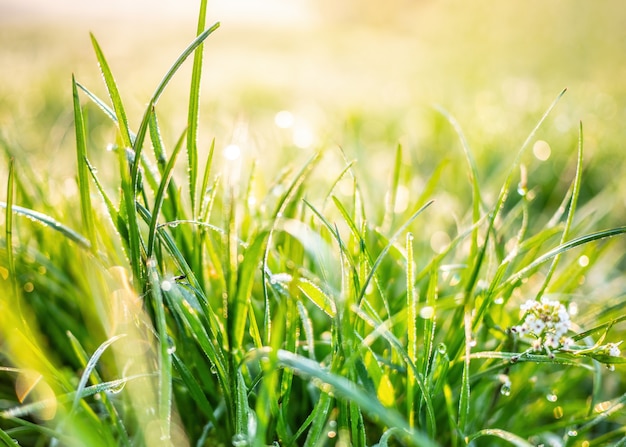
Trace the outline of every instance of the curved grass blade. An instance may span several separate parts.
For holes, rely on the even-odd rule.
[[[353,402],[359,406],[361,410],[370,416],[379,420],[388,427],[396,427],[406,432],[406,438],[412,444],[417,446],[434,447],[438,445],[419,429],[411,429],[406,421],[397,411],[384,407],[375,396],[371,396],[353,382],[345,378],[332,373],[320,366],[317,362],[285,350],[278,350],[275,354],[279,365],[291,369],[297,374],[313,379],[324,390],[331,390],[335,397]],[[268,358],[270,354],[269,349],[253,351],[250,355],[259,358]]]
[[[468,437],[468,440],[470,443],[475,440],[482,437],[496,437],[509,442],[512,445],[519,447],[532,447],[534,446],[524,439],[512,433],[499,429],[484,429]]]
[[[91,250],[91,244],[86,238],[77,232],[62,224],[53,218],[42,213],[30,209],[15,205],[12,205],[11,209],[13,213],[17,214],[39,223],[60,233],[67,238],[78,244],[82,249]],[[9,209],[8,204],[5,202],[0,202],[0,208]],[[8,210],[6,214],[10,214]]]
[[[484,242],[482,248],[477,252],[474,263],[473,268],[470,272],[465,288],[465,296],[464,301],[469,307],[473,307],[471,300],[486,253],[489,237],[493,230],[495,221],[503,206],[509,190],[514,174],[520,163],[522,156],[529,145],[536,132],[546,119],[566,91],[565,88],[552,103],[524,141],[516,156],[498,196],[496,203],[490,214],[489,220]]]
[[[151,218],[149,226],[148,240],[148,244],[146,248],[147,258],[152,257],[157,233],[157,224],[165,196],[166,189],[170,183],[176,161],[182,147],[182,140],[183,136],[181,136],[174,149],[174,150],[163,171],[161,179],[155,199],[155,203],[151,212]]]
[[[133,188],[136,192],[139,172],[139,162],[140,156],[143,146],[143,141],[147,132],[152,108],[155,106],[167,86],[175,74],[185,61],[190,54],[196,50],[209,35],[219,28],[220,24],[218,22],[197,36],[175,61],[156,88],[152,96],[149,101],[138,130],[136,138],[132,147],[135,153],[135,162],[133,163],[131,175]]]
[[[18,303],[18,314],[21,318],[20,301],[18,298],[18,290],[15,263],[13,251],[13,215],[11,211],[14,207],[13,203],[14,195],[14,185],[15,167],[14,160],[12,157],[9,161],[8,177],[7,182],[7,202],[5,205],[5,232],[6,242],[7,264],[10,278],[12,295],[13,299]],[[0,201],[0,207],[3,205]]]
[[[72,411],[75,411],[82,397],[84,397],[84,393],[86,386],[88,380],[97,363],[104,352],[111,344],[125,336],[125,334],[119,334],[107,340],[100,345],[89,360],[84,370],[78,385],[72,405]]]
[[[569,209],[564,229],[563,230],[560,242],[561,245],[567,240],[573,220],[576,209],[581,187],[583,156],[583,134],[582,121],[579,124],[579,134],[576,170]],[[535,298],[538,302],[549,285],[549,283],[555,271],[561,256],[558,253],[553,259],[542,286]]]
[[[571,249],[595,241],[605,239],[620,235],[626,233],[626,226],[622,226],[611,229],[601,231],[582,236],[571,240],[558,246],[537,258],[525,267],[512,275],[496,290],[499,291],[507,287],[515,285],[519,281],[531,274],[537,268],[542,264],[555,257]]]
[[[83,112],[79,100],[77,87],[74,75],[72,75],[73,111],[74,109],[74,123],[76,139],[77,155],[78,185],[80,196],[80,206],[83,225],[86,231],[88,240],[90,241],[92,252],[97,253],[97,243],[96,234],[93,217],[93,212],[89,188],[87,159],[86,134]]]
[[[189,187],[193,219],[197,218],[198,212],[196,205],[197,199],[197,191],[196,187],[198,164],[197,133],[199,117],[200,84],[202,72],[203,50],[203,45],[201,44],[195,49],[193,63],[191,84],[190,88],[187,127],[187,144],[189,175]],[[200,35],[205,28],[206,20],[207,0],[201,0],[196,34]]]
[[[417,217],[435,201],[431,200],[424,205],[418,210],[393,234],[388,243],[382,250],[373,264],[370,272],[361,286],[361,290],[358,297],[357,302],[361,302],[367,290],[369,284],[376,273],[378,267],[387,253],[391,248],[396,240]]]

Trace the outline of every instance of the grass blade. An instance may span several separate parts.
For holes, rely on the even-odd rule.
[[[150,293],[153,299],[152,305],[155,313],[156,327],[158,336],[159,348],[159,407],[158,412],[161,429],[161,439],[169,440],[171,435],[170,425],[171,419],[172,387],[172,361],[170,352],[169,339],[167,332],[167,326],[163,296],[161,289],[161,281],[157,269],[157,261],[150,257],[146,263],[147,275],[150,287]]]
[[[86,231],[87,237],[91,245],[91,249],[93,253],[97,253],[97,244],[96,235],[93,217],[93,211],[89,189],[88,171],[89,169],[86,162],[87,158],[86,133],[84,119],[82,110],[79,100],[77,86],[74,75],[72,75],[73,108],[74,110],[74,123],[76,139],[77,156],[78,185],[80,197],[80,206],[83,225]]]
[[[12,205],[11,209],[14,213],[25,217],[32,221],[35,221],[60,233],[65,237],[76,243],[83,249],[90,250],[91,248],[90,242],[83,236],[77,232],[66,226],[49,216],[39,212],[30,209],[15,205]],[[0,202],[0,208],[7,209],[7,215],[11,214],[8,210],[8,203],[4,202]],[[7,219],[7,231],[12,229],[12,221]]]
[[[198,127],[199,115],[200,85],[202,72],[203,50],[203,45],[199,45],[194,52],[194,56],[191,83],[189,97],[189,103],[187,124],[187,145],[189,176],[189,187],[192,211],[192,218],[196,218],[198,210],[196,206],[197,198],[197,191],[196,187],[198,164],[197,131]],[[206,20],[207,0],[201,0],[196,34],[200,35],[205,26]]]

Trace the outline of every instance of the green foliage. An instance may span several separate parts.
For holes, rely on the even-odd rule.
[[[134,133],[111,68],[94,35],[92,40],[110,104],[72,79],[80,213],[69,198],[38,212],[50,192],[33,177],[23,181],[18,167],[10,161],[0,265],[4,294],[0,300],[2,347],[0,354],[0,441],[25,445],[335,445],[482,445],[487,436],[491,445],[576,444],[583,439],[595,445],[624,438],[624,397],[617,370],[623,371],[624,358],[616,355],[624,329],[624,302],[618,295],[602,296],[593,289],[613,276],[611,243],[626,227],[593,230],[601,217],[588,210],[579,217],[583,170],[583,136],[581,124],[575,172],[560,209],[535,209],[528,180],[534,168],[525,153],[562,93],[533,128],[512,162],[499,189],[480,178],[480,165],[458,123],[442,109],[437,117],[460,142],[461,165],[440,160],[426,174],[407,166],[407,149],[397,145],[383,202],[367,192],[380,187],[379,173],[362,175],[344,152],[321,145],[304,163],[292,162],[268,188],[274,172],[260,172],[256,162],[238,154],[217,159],[213,140],[202,167],[198,143],[199,101],[203,43],[219,25],[205,29],[206,2],[202,2],[196,39],[180,54],[150,98]],[[574,321],[567,340],[531,347],[514,330],[522,321],[519,304],[549,296],[569,307]],[[161,132],[158,100],[190,54],[194,53],[187,126],[169,154]],[[89,159],[111,166],[111,160],[93,154],[82,96],[102,110],[116,133],[115,156],[117,184],[109,185]],[[454,229],[448,226],[450,213],[441,182],[469,178]],[[426,176],[421,189],[413,187],[413,176]],[[443,244],[433,243],[437,231],[448,237]],[[186,164],[178,155],[187,150]]]

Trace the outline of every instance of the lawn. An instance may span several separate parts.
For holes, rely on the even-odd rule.
[[[0,169],[0,441],[7,445],[195,446],[538,445],[571,446],[626,445],[623,340],[626,334],[623,181],[625,132],[626,10],[617,2],[526,2],[522,5],[475,2],[472,6],[411,4],[397,0],[383,12],[374,2],[302,3],[308,15],[252,21],[204,14],[204,0],[197,16],[139,20],[129,17],[48,22],[5,20],[0,29],[0,143],[4,154]]]

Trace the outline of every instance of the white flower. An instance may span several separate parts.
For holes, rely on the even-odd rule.
[[[574,341],[573,339],[569,337],[565,337],[562,341],[562,349],[566,350],[570,350],[572,347],[574,343]]]
[[[539,336],[542,332],[544,329],[546,325],[543,320],[539,319],[534,319],[530,322],[527,322],[528,326],[529,326],[529,330]]]

